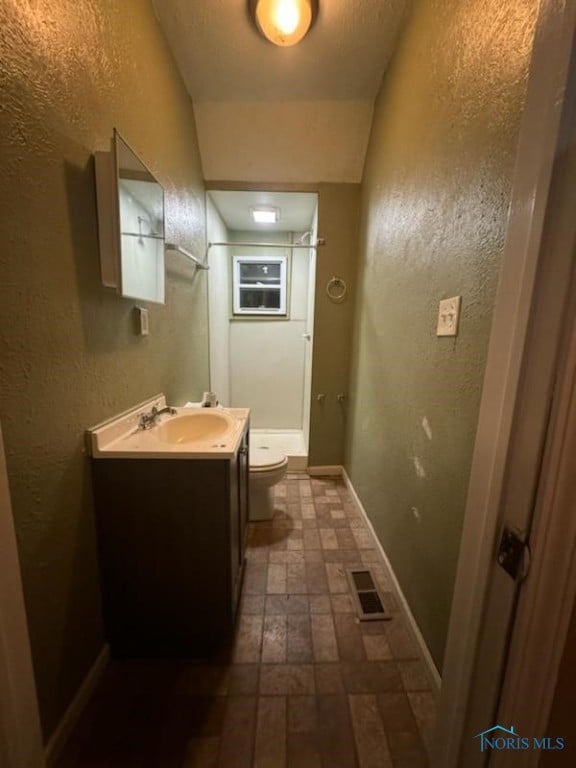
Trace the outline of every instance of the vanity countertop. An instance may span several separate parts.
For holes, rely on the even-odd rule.
[[[131,459],[231,459],[237,453],[250,412],[249,408],[204,408],[185,406],[176,408],[176,414],[165,413],[157,417],[155,425],[148,429],[139,428],[141,417],[155,407],[160,410],[166,407],[166,397],[161,394],[87,430],[87,450],[94,459],[126,458]],[[193,424],[194,436],[186,439],[186,427]],[[206,435],[202,434],[202,424],[210,425]]]

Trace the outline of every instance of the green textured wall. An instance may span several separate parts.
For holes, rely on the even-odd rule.
[[[310,427],[309,464],[313,466],[338,465],[343,464],[345,435],[348,406],[348,381],[349,377],[358,246],[358,222],[360,198],[360,184],[318,184],[318,236],[326,240],[326,245],[317,250],[316,282]],[[332,276],[338,276],[347,283],[347,293],[343,303],[333,303],[326,294],[326,287]],[[347,396],[343,404],[337,400],[339,392]],[[316,400],[319,393],[327,395],[323,401]]]
[[[533,0],[502,4],[500,0],[420,0],[415,3],[377,100],[362,189],[359,281],[353,347],[350,419],[346,452],[346,467],[373,523],[436,663],[442,664],[493,305],[510,198],[511,182],[537,3]],[[461,329],[457,338],[437,338],[435,334],[439,300],[462,295]]]
[[[167,254],[167,305],[150,307],[150,337],[134,336],[131,317],[133,303],[100,286],[94,180],[93,151],[107,147],[115,126],[157,176],[166,189],[167,237],[201,254],[205,245],[204,193],[192,106],[167,50],[148,0],[2,0],[0,7],[0,84],[1,228],[0,283],[0,417],[3,426],[33,652],[44,731],[49,736],[103,644],[95,540],[88,462],[82,451],[84,429],[162,390],[174,402],[198,398],[208,381],[205,277],[177,255]]]

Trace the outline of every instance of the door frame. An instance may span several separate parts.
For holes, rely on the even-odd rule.
[[[45,762],[26,616],[15,533],[9,491],[2,432],[0,424],[0,763],[10,768],[44,768]]]
[[[547,211],[553,168],[561,149],[558,142],[560,123],[572,49],[576,9],[574,0],[559,3],[554,0],[542,0],[538,14],[523,117],[518,145],[506,239],[494,312],[484,382],[445,657],[435,765],[444,768],[459,768],[462,750],[467,744],[470,711],[496,713],[500,692],[500,670],[478,668],[478,664],[490,661],[491,628],[486,622],[487,599],[503,505],[508,489],[508,469],[516,424],[515,417],[523,386],[523,366],[529,347],[539,269],[543,260],[542,237]],[[559,343],[560,323],[555,337],[549,344]],[[483,765],[484,757],[478,751],[477,765]],[[550,295],[545,300],[558,303],[558,296]],[[546,393],[538,391],[537,398],[547,397]]]

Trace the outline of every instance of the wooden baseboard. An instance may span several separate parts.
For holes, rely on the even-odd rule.
[[[110,650],[109,646],[105,644],[88,672],[76,694],[47,743],[45,750],[45,757],[48,768],[56,763],[89,701],[109,662]]]
[[[324,466],[309,466],[307,471],[310,476],[342,476],[343,468],[339,465],[326,465]]]
[[[342,467],[342,476],[347,487],[364,518],[390,574],[394,595],[402,607],[407,619],[409,628],[422,656],[427,674],[431,684],[433,692],[438,699],[441,685],[441,677],[410,608],[384,549],[375,532],[367,513],[360,500],[345,469]]]

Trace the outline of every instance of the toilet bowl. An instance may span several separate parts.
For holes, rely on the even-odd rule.
[[[250,490],[250,509],[249,520],[258,521],[271,519],[274,513],[273,496],[273,488],[286,474],[288,462],[287,457],[281,453],[265,447],[251,447],[250,454],[249,484]]]

